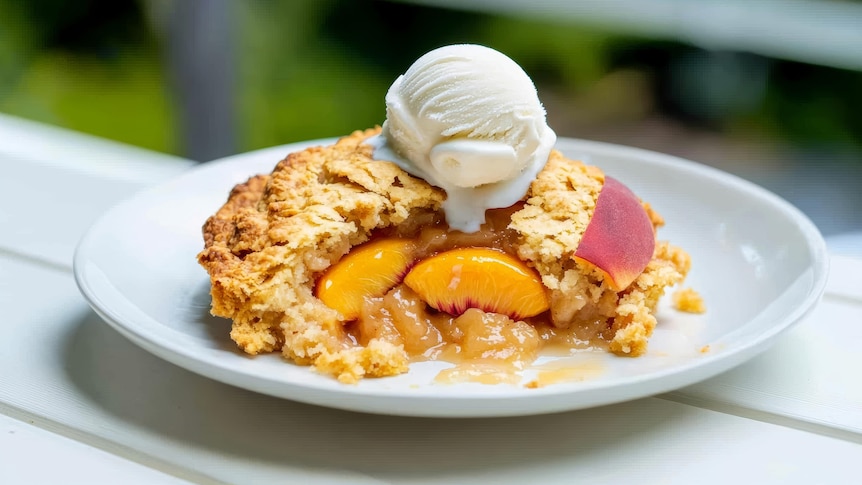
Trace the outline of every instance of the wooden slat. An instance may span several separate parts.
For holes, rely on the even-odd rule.
[[[4,484],[96,484],[121,483],[125,485],[179,485],[192,483],[165,474],[79,442],[0,414],[0,482]]]
[[[5,327],[16,343],[1,353],[0,404],[45,426],[54,426],[80,440],[193,481],[309,483],[524,483],[530,481],[540,483],[626,483],[634,477],[648,483],[704,483],[738,480],[761,483],[806,482],[838,483],[855,470],[855,462],[862,454],[860,444],[654,398],[576,412],[523,418],[444,420],[399,418],[342,412],[276,399],[224,385],[177,368],[134,346],[87,309],[69,274],[0,256],[0,304],[5,310]]]
[[[798,427],[862,442],[862,387],[858,371],[862,368],[862,354],[858,351],[862,336],[862,260],[844,257],[832,257],[829,283],[823,301],[799,324],[779,339],[774,348],[746,364],[717,377],[667,395],[670,399],[731,413]]]

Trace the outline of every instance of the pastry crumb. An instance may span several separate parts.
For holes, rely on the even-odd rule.
[[[698,292],[691,288],[684,288],[673,293],[673,303],[675,308],[680,311],[690,313],[704,313],[706,309],[704,301],[702,297]]]
[[[702,353],[708,353],[710,350],[710,345],[705,345],[699,349],[699,352]]]

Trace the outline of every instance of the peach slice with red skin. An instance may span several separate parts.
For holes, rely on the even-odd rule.
[[[454,315],[460,315],[470,308],[477,308],[487,312],[503,314],[517,320],[536,315],[549,309],[549,297],[538,275],[521,261],[501,251],[489,248],[458,248],[443,252],[417,263],[404,278],[404,283],[433,308]]]
[[[318,280],[314,293],[325,305],[338,311],[347,320],[354,320],[359,317],[365,298],[383,296],[389,290],[400,283],[413,261],[415,245],[411,240],[393,238],[375,240],[356,247],[334,265]]]
[[[649,216],[638,197],[627,187],[616,179],[606,176],[597,200],[595,209],[574,255],[576,259],[592,264],[606,276],[606,280],[615,291],[621,291],[628,287],[643,271],[652,258],[655,248],[655,231]]]

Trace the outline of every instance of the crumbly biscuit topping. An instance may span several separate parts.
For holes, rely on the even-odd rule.
[[[279,351],[287,358],[352,383],[365,376],[385,376],[406,372],[410,357],[401,345],[375,338],[361,346],[347,337],[341,316],[313,296],[315,279],[353,247],[369,240],[375,232],[389,228],[408,233],[424,221],[436,220],[446,193],[390,163],[372,159],[372,148],[363,141],[379,132],[379,128],[356,132],[331,146],[310,148],[287,156],[269,175],[258,175],[235,187],[224,206],[204,223],[204,248],[197,259],[211,276],[212,314],[233,319],[231,338],[248,354]],[[513,213],[510,228],[517,232],[517,256],[538,271],[551,294],[553,324],[562,327],[588,321],[601,326],[600,333],[611,352],[635,356],[643,353],[656,322],[652,312],[666,288],[682,281],[690,266],[689,257],[683,250],[662,242],[658,243],[652,261],[630,287],[619,293],[613,291],[598,271],[572,258],[589,220],[605,176],[599,169],[571,160],[555,150],[525,198],[523,207]],[[663,224],[660,216],[645,205],[655,228]]]

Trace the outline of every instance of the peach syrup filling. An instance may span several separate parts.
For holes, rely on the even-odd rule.
[[[329,287],[331,278],[340,278],[355,286],[379,288],[379,281],[392,282],[382,295],[364,294],[359,303],[348,305],[352,312],[344,326],[345,346],[366,345],[375,339],[402,346],[413,361],[439,360],[458,364],[455,368],[442,372],[436,380],[444,382],[472,381],[486,383],[516,383],[516,372],[524,369],[536,359],[540,353],[561,356],[582,350],[606,347],[609,328],[607,315],[612,313],[616,300],[600,301],[598,305],[588,304],[578,309],[575,318],[565,327],[555,326],[552,321],[553,312],[570,314],[563,299],[550,300],[550,292],[539,284],[547,310],[519,319],[519,311],[494,311],[493,305],[482,305],[480,301],[456,315],[437,309],[404,282],[404,276],[419,264],[441,254],[464,248],[488,248],[506,258],[517,256],[517,232],[508,228],[512,213],[522,208],[517,205],[509,208],[488,210],[486,223],[478,233],[451,232],[441,219],[418,221],[377,232],[370,241],[353,249],[348,256],[363,250],[371,254],[369,265],[351,263],[353,270],[363,274],[331,275],[347,256],[338,262],[318,280],[317,293],[325,303],[338,309],[339,302],[331,303],[321,294],[323,286]],[[520,283],[505,284],[505,274],[492,275],[487,280],[500,282],[489,285],[477,299],[484,300],[517,301]],[[391,267],[398,277],[387,276],[374,282],[368,273],[376,271],[373,264],[384,264],[387,257],[394,260]],[[387,253],[392,247],[407,247],[405,241],[409,242],[413,263],[406,268],[400,257]],[[376,254],[366,248],[375,247],[381,248]],[[532,273],[532,269],[519,262]]]
[[[368,137],[380,135],[380,128],[353,133],[334,144],[291,153],[268,174],[257,175],[233,187],[226,203],[203,224],[204,247],[197,259],[210,275],[211,314],[232,319],[230,338],[248,355],[279,352],[286,360],[352,384],[364,378],[402,375],[411,371],[410,362],[434,360],[414,366],[421,380],[429,367],[448,367],[447,360],[457,364],[439,380],[509,381],[514,371],[519,381],[545,371],[545,379],[536,378],[535,386],[596,373],[593,367],[577,372],[589,358],[604,362],[607,353],[626,358],[644,355],[657,322],[656,308],[666,289],[683,282],[692,262],[685,250],[655,238],[664,221],[648,204],[599,169],[568,158],[554,150],[521,201],[508,208],[485,211],[486,221],[479,231],[467,233],[449,229],[442,205],[448,193],[406,173],[395,164],[375,159]],[[678,308],[701,312],[697,294],[680,294]],[[542,369],[549,354],[554,362],[567,361],[565,369]]]

